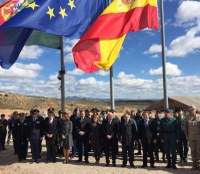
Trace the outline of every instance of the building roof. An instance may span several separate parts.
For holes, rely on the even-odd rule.
[[[177,107],[181,107],[185,110],[188,110],[188,107],[191,105],[195,105],[199,110],[200,108],[200,96],[170,96],[169,98],[168,96],[169,105],[169,109],[173,109],[173,110]],[[164,110],[164,99],[162,99],[154,103],[145,109],[150,110]]]

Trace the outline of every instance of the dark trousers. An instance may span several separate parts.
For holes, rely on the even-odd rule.
[[[94,156],[96,161],[99,161],[101,156],[101,147],[99,146],[93,146],[91,147],[94,152]]]
[[[38,139],[31,139],[30,142],[32,157],[33,160],[39,160],[39,156],[40,158],[39,153],[39,146],[40,140]]]
[[[159,137],[157,140],[157,143],[154,144],[154,150],[156,159],[159,160],[159,149],[162,153],[162,158],[165,159],[164,145],[161,141],[161,140]]]
[[[4,132],[3,131],[2,138],[2,149],[6,148],[5,147],[5,143],[7,132],[8,131]]]
[[[87,161],[88,159],[88,155],[89,141],[86,137],[79,137],[78,136],[77,140],[76,144],[77,143],[78,155],[79,161],[80,159],[82,162],[83,150],[84,148],[84,155],[85,159],[83,160]]]
[[[54,139],[46,139],[47,154],[47,161],[51,161],[51,159],[54,163],[56,160],[56,140]]]
[[[0,131],[0,151],[3,150],[2,143],[3,145],[3,135]]]
[[[147,158],[149,155],[150,159],[150,164],[153,165],[154,165],[154,161],[153,150],[153,146],[154,148],[153,142],[149,143],[147,142],[149,141],[145,140],[143,142],[142,140],[143,152],[143,165],[147,166]]]
[[[14,153],[17,153],[17,143],[15,138],[13,138],[13,141]]]
[[[17,149],[18,159],[20,160],[24,159],[25,160],[27,156],[28,146],[28,141],[27,140],[23,140],[19,139],[21,140],[16,140],[17,144]]]
[[[73,142],[72,153],[72,157],[74,157],[76,155],[77,151],[77,143],[75,142],[77,142],[75,138],[73,138]]]
[[[111,152],[112,158],[112,163],[115,164],[116,162],[117,145],[118,141],[114,139],[107,140],[106,138],[105,142],[104,149],[106,159],[106,163],[109,164],[110,160],[109,162],[110,151]]]
[[[185,136],[182,136],[180,139],[179,143],[178,144],[179,148],[180,158],[181,159],[183,160],[188,158],[188,141],[187,141]]]
[[[164,147],[166,155],[166,157],[168,161],[168,165],[172,165],[170,164],[175,165],[176,163],[176,150],[177,146],[176,143],[176,139],[172,138],[165,138],[164,141]],[[171,158],[172,155],[172,160]]]
[[[127,163],[127,153],[128,151],[129,162],[131,166],[133,164],[134,156],[134,144],[126,145],[127,144],[123,145],[122,143],[122,149],[123,163],[125,166]]]

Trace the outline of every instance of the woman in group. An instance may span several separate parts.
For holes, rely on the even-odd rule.
[[[100,123],[99,122],[99,116],[96,114],[95,113],[92,117],[92,120],[90,124],[90,142],[93,152],[94,150],[95,161],[96,159],[96,164],[99,164],[102,150],[101,147],[102,143],[101,145],[102,138],[101,133],[102,135],[102,128]]]
[[[69,157],[70,149],[73,145],[73,140],[72,135],[73,125],[71,121],[70,122],[70,118],[68,114],[69,113],[63,113],[63,121],[61,134],[63,142],[63,151],[65,159],[63,163],[67,163],[65,164],[69,163]]]

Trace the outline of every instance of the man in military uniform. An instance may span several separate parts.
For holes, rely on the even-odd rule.
[[[180,133],[178,129],[177,120],[173,117],[171,117],[171,114],[169,109],[168,108],[165,112],[165,117],[161,119],[160,132],[161,141],[164,143],[164,146],[166,154],[168,164],[167,164],[166,168],[170,168],[177,169],[176,164],[176,150],[177,144],[179,141],[180,136],[179,133]],[[172,159],[171,161],[171,157],[172,155]]]
[[[164,163],[165,161],[165,157],[164,146],[162,142],[161,143],[160,132],[160,127],[161,117],[160,119],[161,115],[161,111],[157,110],[159,111],[156,111],[155,118],[152,123],[152,129],[154,141],[154,145],[155,159],[157,161],[159,161],[159,148],[162,153],[162,158]]]
[[[18,158],[19,161],[26,160],[28,148],[28,123],[26,118],[25,120],[25,114],[20,112],[19,117],[16,121],[13,129],[13,133],[15,134],[15,138],[17,146],[17,150]]]
[[[30,141],[32,157],[33,161],[34,162],[38,163],[39,162],[40,154],[40,142],[42,138],[43,134],[43,124],[41,120],[39,119],[38,115],[37,110],[32,110],[32,115],[27,118],[28,120],[29,131],[28,132],[28,137]]]
[[[186,136],[189,141],[189,144],[191,148],[192,160],[193,161],[192,168],[190,169],[195,170],[200,170],[200,115],[196,113],[196,106],[193,105],[189,107],[189,115],[190,116],[186,117],[185,124],[185,128]]]
[[[0,152],[2,150],[6,150],[5,145],[5,141],[7,133],[7,128],[8,122],[5,118],[5,114],[1,114],[0,125]]]
[[[14,125],[15,125],[18,118],[18,112],[16,111],[14,111],[11,118],[10,117],[9,124],[9,129],[11,130],[12,134],[13,140],[14,154],[17,154],[17,144],[15,139],[15,135],[16,135],[13,130],[14,129]]]
[[[180,108],[176,108],[175,111],[178,114],[177,121],[180,132],[180,140],[178,144],[178,148],[180,149],[178,149],[180,156],[180,162],[187,162],[188,156],[188,143],[185,132],[185,127],[184,125],[185,121],[185,117],[183,115],[182,108],[178,107]]]

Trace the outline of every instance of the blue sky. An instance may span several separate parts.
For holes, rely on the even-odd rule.
[[[166,47],[167,73],[167,87],[169,96],[199,96],[200,92],[200,5],[200,1],[164,0]],[[115,98],[126,99],[154,99],[163,98],[162,68],[161,45],[161,35],[160,30],[145,30],[128,34],[124,43],[119,57],[114,65],[114,88]],[[6,70],[0,69],[0,91],[24,94],[51,97],[60,97],[60,92],[58,89],[61,83],[57,79],[58,72],[60,68],[60,55],[58,50],[35,46],[25,46],[17,61],[10,70]],[[66,78],[65,84],[66,88],[66,96],[75,96],[95,98],[109,98],[109,73],[101,70],[92,74],[86,74],[80,70],[76,69],[71,52],[72,47],[79,40],[72,40],[65,38],[65,56]]]

